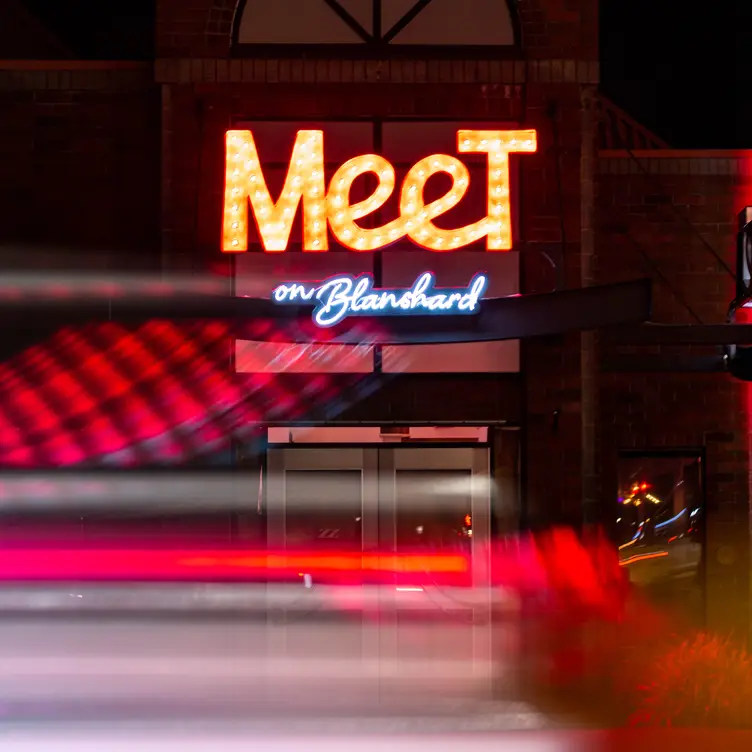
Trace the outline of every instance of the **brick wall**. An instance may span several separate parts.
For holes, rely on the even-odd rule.
[[[562,281],[572,286],[581,285],[580,232],[582,210],[580,199],[582,128],[582,88],[597,83],[597,3],[592,0],[521,0],[517,3],[524,55],[487,60],[428,59],[374,60],[233,59],[229,57],[234,0],[159,0],[156,79],[162,84],[163,140],[163,244],[166,267],[196,270],[221,263],[219,245],[223,181],[223,132],[235,118],[274,117],[307,119],[346,117],[396,117],[476,119],[516,122],[539,130],[539,151],[521,161],[521,238],[528,243],[564,243]],[[525,421],[524,435],[528,516],[533,523],[554,518],[580,520],[582,492],[582,392],[579,336],[523,344]],[[455,390],[473,396],[472,414],[493,416],[500,389],[519,400],[519,391],[504,379],[479,382],[468,377]],[[532,251],[523,258],[523,280],[526,291],[548,291],[558,282],[548,260]],[[372,419],[391,413],[395,401],[385,392],[367,405]],[[419,398],[409,394],[396,402],[409,405]]]
[[[571,286],[579,285],[579,240],[580,206],[577,191],[565,191],[564,186],[579,185],[580,117],[580,88],[577,84],[529,85],[524,95],[521,87],[509,87],[504,94],[489,99],[481,86],[460,85],[446,86],[405,84],[388,86],[324,85],[309,87],[292,85],[225,84],[170,85],[166,105],[170,152],[163,153],[171,179],[163,197],[169,206],[164,227],[167,266],[186,270],[219,266],[224,260],[218,252],[223,192],[223,132],[234,118],[297,117],[302,120],[320,117],[368,117],[406,114],[428,118],[458,117],[520,122],[539,131],[539,152],[521,159],[521,238],[530,243],[559,243],[562,209],[567,243],[565,276]],[[579,340],[576,336],[565,340],[525,343],[523,353],[529,414],[526,423],[528,509],[533,521],[564,515],[568,519],[578,518],[581,497],[579,464],[580,428]],[[548,291],[557,282],[548,261],[533,251],[524,258],[524,284],[528,291]],[[558,101],[557,130],[561,145],[562,192],[556,179],[554,129],[545,108],[552,97]],[[484,385],[487,409],[481,403],[472,413],[493,418],[494,389],[510,388],[506,379]],[[390,413],[392,397],[383,391],[381,400],[370,400],[371,420]],[[470,376],[461,390],[468,396],[478,390]],[[553,472],[557,490],[552,494]]]
[[[0,62],[0,166],[0,259],[4,266],[37,266],[86,264],[156,266],[159,262],[159,100],[151,65],[122,63],[22,62]]]
[[[733,280],[713,252],[734,270],[736,215],[752,193],[752,163],[746,154],[664,152],[605,152],[600,156],[598,182],[598,278],[604,282],[650,275],[654,282],[654,321],[669,323],[723,323],[734,292]],[[674,448],[704,449],[708,516],[707,613],[710,627],[747,627],[749,616],[749,386],[724,374],[650,373],[607,373],[601,377],[602,423],[601,457],[605,489],[615,498],[618,450],[622,449],[655,450]],[[675,357],[719,354],[715,348],[609,346],[607,333],[603,335],[603,360],[619,355],[637,359],[659,355]]]
[[[524,253],[523,275],[525,292],[547,292],[559,285],[578,288],[581,283],[581,180],[580,163],[582,143],[581,86],[550,86],[528,84],[526,120],[539,134],[538,158],[523,165],[521,233],[524,241],[561,244],[561,253],[554,259],[562,271],[557,275],[547,259],[537,252]],[[582,417],[583,403],[579,334],[523,342],[523,365],[526,399],[525,439],[526,495],[525,502],[529,521],[533,526],[558,521],[579,524],[582,519],[583,480],[582,475]],[[556,102],[556,112],[549,110],[552,102]]]

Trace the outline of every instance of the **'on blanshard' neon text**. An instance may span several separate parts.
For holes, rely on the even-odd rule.
[[[272,293],[272,300],[277,304],[314,305],[313,318],[318,327],[332,327],[349,316],[417,315],[443,315],[474,314],[478,312],[481,298],[488,286],[488,278],[483,274],[476,274],[466,288],[435,288],[435,276],[430,272],[425,272],[408,288],[374,288],[373,278],[368,273],[357,277],[346,275],[333,277],[316,284],[296,283],[287,283],[277,286]]]

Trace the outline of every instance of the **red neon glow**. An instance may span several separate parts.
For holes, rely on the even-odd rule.
[[[535,130],[492,131],[462,130],[457,131],[457,148],[459,153],[487,154],[487,215],[473,224],[453,229],[438,228],[433,221],[460,203],[469,188],[470,176],[467,167],[456,157],[436,153],[418,161],[408,172],[401,187],[398,217],[377,228],[363,228],[357,221],[380,209],[393,193],[397,182],[394,166],[381,156],[372,154],[355,157],[336,170],[326,190],[324,172],[324,132],[317,130],[301,130],[297,132],[283,188],[275,202],[270,195],[253,134],[250,130],[229,130],[226,135],[225,178],[222,244],[223,252],[243,252],[248,249],[249,205],[263,250],[278,253],[287,249],[294,218],[301,203],[303,214],[303,251],[328,251],[328,228],[341,246],[356,251],[371,251],[385,247],[405,237],[421,247],[436,251],[452,251],[485,237],[487,250],[507,250],[513,247],[509,189],[509,154],[515,152],[534,152],[537,147],[537,135]],[[428,179],[439,172],[449,175],[453,185],[443,197],[425,204],[424,191]],[[379,182],[371,196],[354,204],[350,204],[350,192],[355,179],[366,173],[373,173]]]

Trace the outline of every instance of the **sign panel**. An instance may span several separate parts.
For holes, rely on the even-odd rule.
[[[374,369],[373,340],[391,321],[433,320],[432,328],[442,328],[453,316],[376,315],[352,317],[344,320],[359,325],[363,335],[356,345],[327,344],[330,334],[338,327],[320,328],[323,338],[317,342],[293,342],[280,332],[279,341],[257,342],[242,338],[236,345],[235,368],[243,372],[369,373]],[[513,251],[501,253],[465,252],[437,254],[429,251],[408,248],[382,254],[378,288],[408,290],[427,269],[435,276],[435,289],[466,289],[471,279],[480,271],[488,278],[488,286],[480,301],[478,314],[461,316],[469,324],[482,315],[493,299],[517,295],[519,291],[519,254]],[[282,316],[296,309],[294,305],[275,304],[271,293],[283,283],[296,283],[316,287],[323,281],[342,276],[358,277],[375,274],[375,254],[332,250],[326,253],[271,253],[249,252],[235,256],[236,296],[269,301],[271,311],[277,308]],[[386,373],[515,373],[519,371],[519,344],[515,339],[495,342],[462,342],[454,344],[403,344],[381,345],[381,370]],[[311,331],[313,304],[299,306],[301,321]]]
[[[226,252],[245,252],[248,248],[248,235],[251,219],[255,223],[263,250],[270,252],[283,252],[288,248],[294,217],[302,204],[303,251],[328,251],[330,232],[340,245],[355,251],[378,251],[406,237],[419,247],[434,251],[453,251],[485,238],[487,251],[503,251],[512,248],[512,233],[509,188],[509,154],[519,152],[535,152],[537,143],[535,130],[457,130],[458,153],[486,154],[487,194],[486,215],[476,222],[452,229],[439,227],[435,221],[460,203],[470,187],[470,173],[465,164],[455,156],[434,154],[418,160],[407,172],[399,191],[398,216],[378,227],[364,227],[358,222],[382,208],[396,189],[395,167],[382,156],[374,154],[361,155],[348,160],[336,170],[327,187],[324,170],[324,133],[320,130],[301,130],[297,133],[281,193],[275,202],[268,188],[252,130],[229,130],[226,135],[226,171],[222,250]],[[377,186],[369,197],[352,204],[349,195],[356,179],[368,173],[376,177]],[[452,185],[442,197],[426,202],[424,190],[430,178],[442,174],[449,177]]]
[[[285,283],[275,287],[271,298],[277,304],[314,305],[313,318],[318,327],[332,327],[349,316],[368,316],[420,314],[441,315],[475,314],[479,309],[480,300],[488,286],[488,278],[483,274],[476,274],[466,288],[435,288],[435,276],[430,272],[423,272],[408,289],[374,288],[373,277],[367,273],[358,277],[342,275],[328,279],[318,284]]]

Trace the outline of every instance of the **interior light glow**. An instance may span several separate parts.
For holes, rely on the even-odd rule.
[[[345,275],[330,278],[318,284],[292,283],[280,284],[272,293],[272,300],[279,304],[313,304],[313,321],[320,327],[332,327],[350,315],[396,315],[475,314],[479,310],[480,300],[488,285],[488,278],[483,274],[477,274],[466,288],[435,288],[435,278],[432,272],[425,272],[419,276],[411,287],[406,289],[373,289],[373,276],[366,274],[356,277]]]
[[[378,228],[363,228],[356,221],[382,208],[397,186],[394,166],[382,156],[372,154],[362,155],[349,160],[335,171],[327,191],[324,173],[324,133],[318,130],[302,130],[297,132],[283,188],[276,202],[269,193],[253,134],[250,130],[229,130],[226,134],[225,189],[222,249],[226,252],[242,252],[248,250],[249,202],[257,227],[261,244],[265,251],[280,252],[287,248],[293,221],[299,204],[303,204],[303,251],[328,251],[327,224],[339,243],[350,250],[369,251],[382,248],[406,236],[419,246],[436,251],[451,251],[487,237],[486,250],[509,250],[512,246],[509,176],[509,153],[534,152],[538,146],[535,130],[495,131],[458,130],[457,147],[459,153],[485,153],[487,157],[487,216],[461,228],[445,229],[436,227],[434,220],[457,205],[469,190],[470,176],[467,167],[455,156],[435,154],[420,160],[408,171],[400,191],[399,216]],[[379,182],[371,197],[350,205],[350,191],[355,180],[366,172],[375,174]],[[426,182],[437,173],[447,173],[453,181],[449,191],[442,197],[426,204],[423,195]]]

